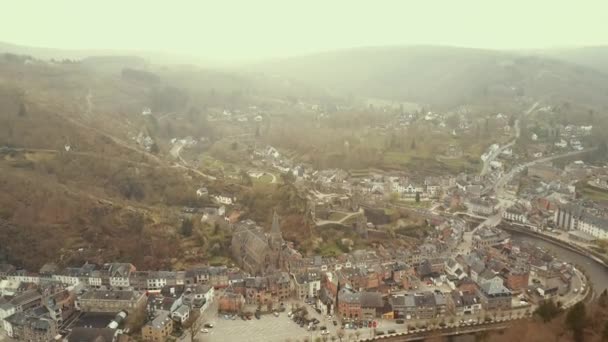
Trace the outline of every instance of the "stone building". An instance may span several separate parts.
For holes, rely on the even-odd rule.
[[[116,313],[122,310],[133,312],[145,306],[147,298],[144,292],[130,291],[88,291],[78,297],[77,301],[77,305],[80,310],[84,312],[95,312]]]
[[[166,341],[168,336],[173,330],[173,321],[170,316],[170,312],[160,312],[154,319],[146,323],[142,329],[142,336],[145,341],[153,341],[155,342]]]
[[[280,228],[278,216],[275,211],[270,233],[266,234],[254,221],[249,220],[239,223],[236,227],[233,234],[231,247],[233,256],[242,269],[253,275],[263,275],[272,272],[281,268],[281,252],[284,243]]]

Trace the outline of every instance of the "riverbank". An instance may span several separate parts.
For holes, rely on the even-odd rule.
[[[509,225],[501,225],[502,228],[511,233],[513,241],[526,241],[531,242],[535,245],[551,251],[558,259],[566,261],[574,265],[583,272],[587,282],[594,292],[584,299],[589,300],[594,298],[596,294],[601,293],[604,289],[608,288],[608,268],[604,262],[593,257],[586,251],[574,246],[568,244],[563,241],[547,235],[532,231],[526,228]]]
[[[499,225],[499,228],[511,232],[515,232],[532,236],[536,237],[560,246],[561,247],[577,253],[590,259],[602,266],[608,270],[608,260],[607,260],[593,251],[581,246],[567,242],[554,236],[534,231],[525,226],[521,226],[510,224],[506,224],[502,223],[504,224]]]

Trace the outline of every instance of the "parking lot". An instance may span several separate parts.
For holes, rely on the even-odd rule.
[[[282,341],[289,339],[293,340],[307,338],[314,338],[321,336],[320,331],[307,331],[288,318],[286,313],[282,313],[277,317],[270,315],[262,315],[259,320],[254,317],[250,320],[243,320],[240,318],[233,320],[228,320],[218,317],[215,321],[215,326],[206,334],[200,334],[205,341]]]

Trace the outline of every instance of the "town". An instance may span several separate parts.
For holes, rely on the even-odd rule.
[[[603,4],[529,1],[502,7],[487,1],[406,2],[334,1],[291,3],[283,1],[86,1],[6,2],[0,45],[0,342],[225,342],[361,342],[384,341],[469,342],[608,342],[608,41]]]
[[[142,339],[152,341],[178,340],[204,335],[205,340],[263,339],[267,340],[366,339],[384,335],[419,334],[434,330],[486,326],[528,317],[545,301],[554,299],[565,309],[589,297],[592,291],[585,271],[530,243],[512,241],[510,232],[513,228],[547,236],[592,252],[593,243],[608,238],[606,209],[594,201],[577,199],[577,186],[606,189],[606,168],[591,166],[577,159],[560,169],[551,165],[550,160],[580,154],[579,149],[528,158],[514,157],[511,148],[494,145],[480,158],[490,166],[485,174],[466,174],[418,179],[398,174],[375,174],[353,177],[349,172],[338,169],[315,171],[286,159],[272,146],[252,153],[259,165],[279,169],[305,197],[306,216],[316,228],[345,231],[359,239],[384,242],[357,249],[352,237],[337,241],[340,251],[304,256],[283,236],[281,218],[275,210],[268,230],[251,219],[239,220],[236,195],[210,193],[207,188],[196,189],[197,197],[211,197],[216,207],[183,209],[186,217],[202,214],[202,221],[216,221],[231,232],[230,252],[235,266],[203,265],[183,270],[140,271],[130,263],[91,264],[61,269],[51,262],[34,272],[0,264],[0,318],[7,336],[22,340],[51,340],[64,335],[67,341],[93,340],[99,336],[110,342],[140,330]],[[391,239],[408,239],[406,230],[387,231],[388,210],[404,210],[424,219],[425,231],[420,243],[409,248],[388,248]],[[266,171],[249,172],[250,177],[262,177]]]

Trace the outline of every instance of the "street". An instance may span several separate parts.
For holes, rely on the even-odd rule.
[[[280,313],[278,317],[270,314],[262,315],[260,319],[243,320],[239,318],[232,320],[217,316],[216,311],[207,311],[209,319],[204,322],[214,322],[214,327],[207,333],[199,333],[198,337],[205,341],[271,341],[302,340],[307,339],[312,342],[318,337],[323,337],[319,328],[324,325],[330,333],[326,335],[329,339],[333,336],[337,337],[341,328],[339,321],[336,327],[332,323],[335,318],[330,318],[320,315],[307,304],[308,318],[316,318],[320,321],[317,330],[309,331],[306,326],[301,327],[287,316],[287,312]],[[394,320],[375,319],[378,323],[376,331],[387,334],[389,330],[393,330],[397,333],[416,331],[432,328],[436,329],[483,324],[490,321],[507,321],[523,317],[530,313],[530,308],[526,306],[507,311],[487,312],[480,312],[475,314],[462,316],[446,316],[429,319],[415,319],[405,320],[403,324],[399,324]],[[352,340],[374,337],[374,328],[366,328],[344,329],[343,336]]]

